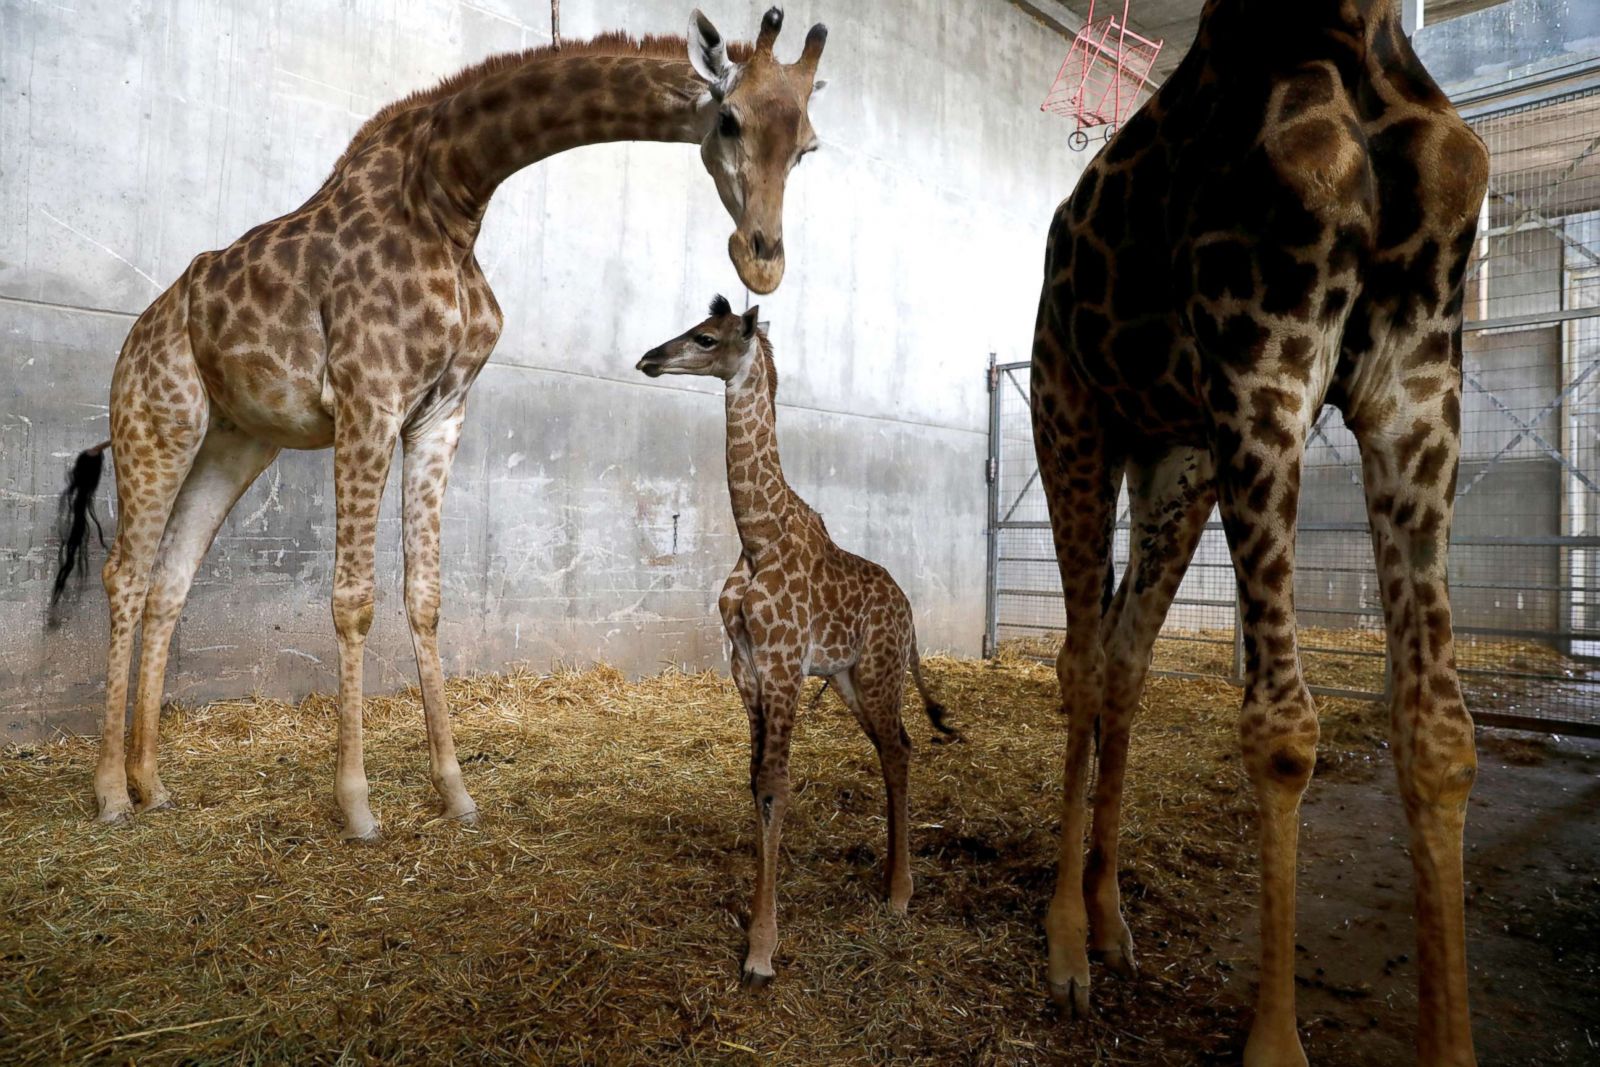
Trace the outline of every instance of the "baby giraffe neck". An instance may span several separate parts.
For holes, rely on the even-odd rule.
[[[745,554],[753,554],[776,541],[782,535],[793,502],[781,468],[775,429],[776,374],[772,361],[771,348],[765,337],[757,334],[757,350],[747,368],[728,382],[726,393],[727,432],[726,453],[730,501]]]

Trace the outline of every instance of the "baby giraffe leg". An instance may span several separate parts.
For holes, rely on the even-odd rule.
[[[776,886],[782,823],[790,793],[788,760],[790,740],[803,679],[799,661],[791,656],[767,653],[758,648],[755,655],[758,701],[753,728],[752,792],[756,818],[757,876],[750,918],[748,951],[742,974],[745,985],[757,988],[770,982],[775,974],[772,958],[777,943]]]
[[[908,785],[911,744],[903,726],[901,711],[903,688],[899,681],[905,670],[903,663],[897,663],[894,672],[885,671],[882,664],[864,657],[863,661],[847,672],[832,676],[832,682],[872,742],[878,754],[886,791],[888,834],[888,854],[885,867],[885,893],[891,912],[905,915],[914,886],[910,865],[908,834]]]

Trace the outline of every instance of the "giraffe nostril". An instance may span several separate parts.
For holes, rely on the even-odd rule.
[[[764,234],[758,232],[753,235],[752,242],[752,247],[756,257],[760,259],[764,259],[768,258],[768,246]]]

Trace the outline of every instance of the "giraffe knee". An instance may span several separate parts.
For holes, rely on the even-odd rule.
[[[1425,731],[1418,731],[1405,751],[1399,752],[1402,790],[1408,802],[1447,809],[1464,809],[1476,778],[1477,762],[1474,736],[1470,722],[1461,724],[1452,722],[1439,724]]]
[[[187,584],[158,569],[157,573],[152,576],[144,601],[144,621],[147,626],[175,623],[181,612],[186,599]]]
[[[336,590],[333,597],[332,611],[336,631],[342,640],[363,640],[370,631],[374,612],[374,598],[371,589]]]
[[[1246,768],[1258,788],[1269,787],[1299,795],[1309,783],[1315,769],[1318,728],[1314,718],[1307,723],[1292,728],[1284,724],[1245,732],[1243,739]]]
[[[407,591],[406,606],[409,623],[414,633],[431,637],[436,634],[440,615],[441,599],[437,591]]]

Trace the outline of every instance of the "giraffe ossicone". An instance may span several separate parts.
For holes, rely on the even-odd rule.
[[[892,911],[904,914],[914,886],[909,861],[907,784],[911,747],[901,717],[905,675],[910,670],[932,725],[946,735],[958,735],[923,681],[910,603],[884,567],[837,547],[819,516],[789,487],[781,468],[776,435],[776,371],[771,347],[755,306],[740,315],[719,295],[705,320],[646,354],[636,368],[650,377],[675,374],[717,377],[725,382],[726,462],[730,502],[742,549],[719,597],[719,608],[731,645],[731,670],[749,719],[751,742],[750,782],[756,815],[757,876],[742,974],[746,986],[764,986],[776,975],[772,959],[777,941],[776,892],[782,819],[789,799],[789,741],[806,677],[824,677],[840,695],[877,750],[886,786],[888,814],[887,900]]]

